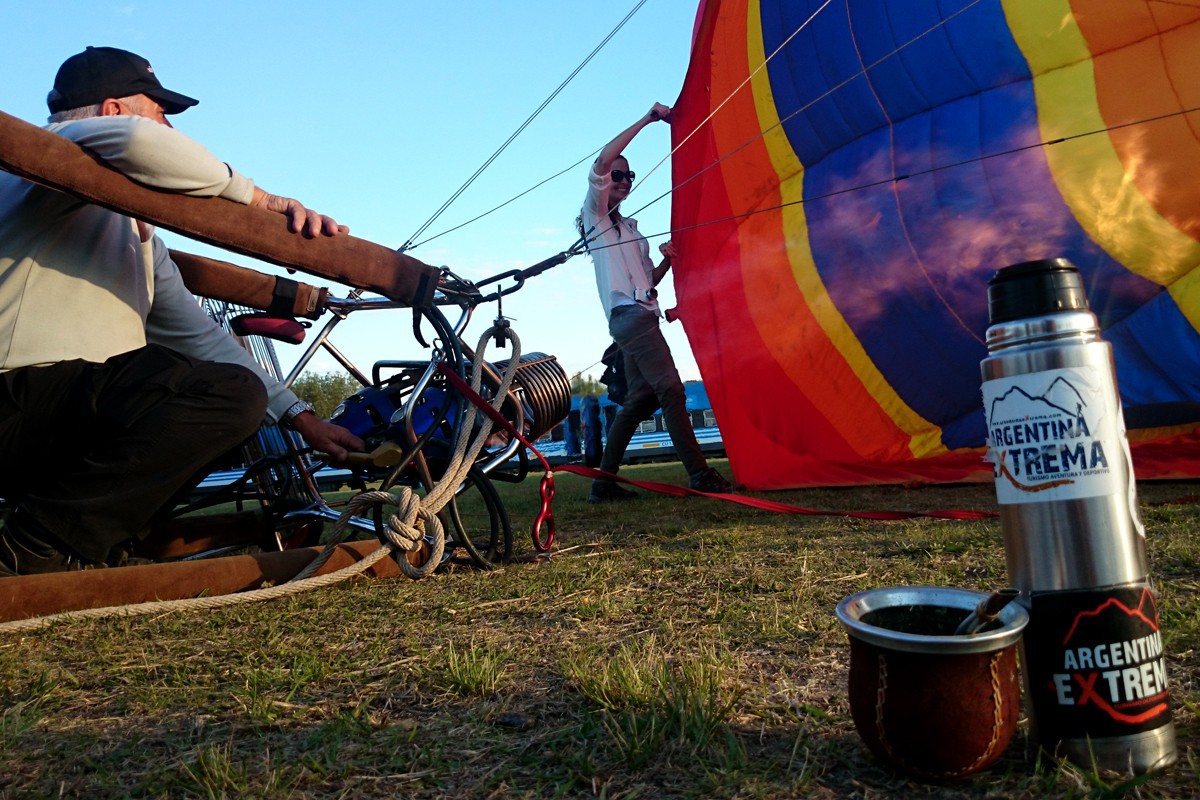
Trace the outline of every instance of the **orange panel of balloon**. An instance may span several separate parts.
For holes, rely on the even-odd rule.
[[[1186,5],[1039,0],[823,3],[819,0],[706,0],[699,10],[691,63],[672,123],[677,312],[692,345],[737,478],[752,488],[991,480],[979,377],[988,320],[987,283],[997,269],[1020,262],[1063,257],[1079,267],[1090,304],[1114,350],[1117,379],[1138,478],[1200,476],[1200,103],[1200,7]]]

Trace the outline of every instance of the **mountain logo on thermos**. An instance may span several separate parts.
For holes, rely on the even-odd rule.
[[[1060,375],[1054,377],[1041,391],[1031,392],[1018,385],[1012,385],[988,405],[988,435],[989,451],[997,479],[1004,478],[1018,491],[1037,492],[1075,483],[1078,479],[1109,473],[1109,464],[1104,437],[1097,435],[1102,428],[1085,398],[1085,393],[1070,380]]]

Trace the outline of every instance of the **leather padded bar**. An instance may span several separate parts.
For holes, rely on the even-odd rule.
[[[191,292],[200,296],[229,302],[263,311],[272,311],[276,301],[276,285],[279,280],[285,280],[226,262],[172,249],[170,253],[171,259],[178,267],[186,285]],[[291,316],[317,319],[324,310],[329,293],[327,289],[300,282],[296,284],[296,294],[288,312]]]
[[[141,219],[197,240],[276,264],[373,292],[411,306],[423,308],[431,306],[439,275],[438,269],[389,248],[348,235],[309,238],[289,232],[285,216],[220,198],[198,198],[156,190],[139,185],[105,164],[76,143],[0,111],[0,168],[39,184],[70,193],[89,202]]]
[[[147,602],[229,594],[284,583],[302,570],[323,550],[320,546],[267,553],[93,570],[0,578],[0,621],[11,621],[63,612]],[[379,542],[372,540],[342,543],[315,574],[324,575],[360,561],[379,548]],[[402,574],[394,559],[387,557],[376,563],[363,574],[370,577],[398,577]]]

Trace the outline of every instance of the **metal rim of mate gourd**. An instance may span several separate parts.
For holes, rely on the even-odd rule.
[[[1000,627],[970,635],[929,635],[904,632],[877,626],[864,621],[863,617],[874,611],[905,606],[933,606],[961,611],[965,619],[989,593],[948,587],[914,586],[896,586],[863,591],[843,599],[836,607],[836,614],[851,636],[867,643],[889,650],[940,655],[994,652],[1017,643],[1029,619],[1028,612],[1018,603],[1010,603],[999,614]]]

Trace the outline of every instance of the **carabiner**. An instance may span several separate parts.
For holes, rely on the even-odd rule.
[[[532,525],[531,533],[534,546],[538,552],[548,552],[554,544],[556,530],[552,504],[555,491],[552,473],[546,472],[542,479],[540,489],[542,501],[541,508]],[[547,532],[543,541],[541,530],[544,524],[547,528]]]

